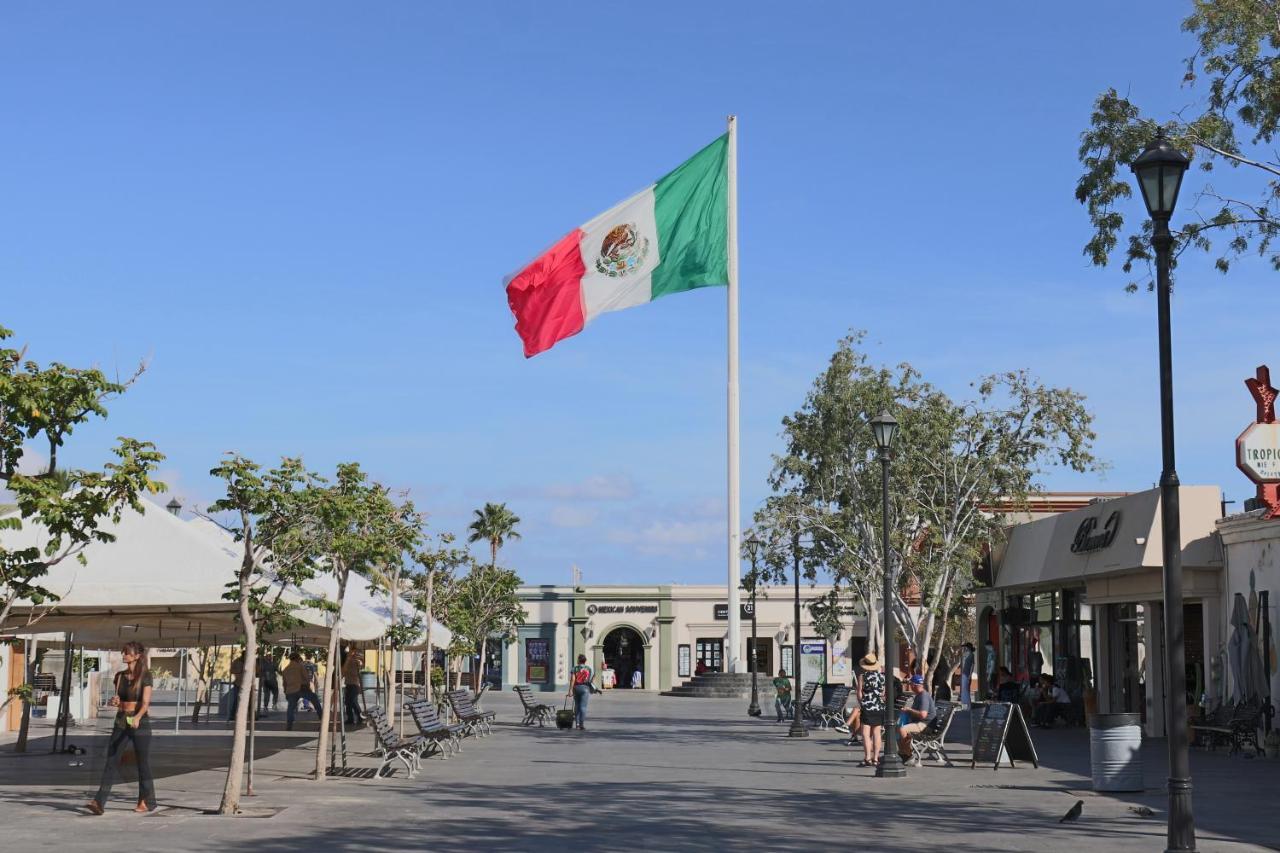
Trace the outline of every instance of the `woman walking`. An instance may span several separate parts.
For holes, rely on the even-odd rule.
[[[869,653],[860,660],[859,665],[863,672],[860,682],[859,704],[861,708],[861,729],[864,758],[860,763],[859,767],[875,767],[881,748],[885,708],[884,701],[885,680],[876,653]]]
[[[96,796],[85,806],[92,814],[101,815],[109,798],[111,788],[119,772],[127,742],[133,746],[139,778],[139,794],[135,812],[144,813],[154,810],[157,806],[149,759],[152,732],[149,719],[149,707],[152,697],[152,679],[146,665],[144,646],[136,642],[129,642],[122,647],[122,656],[127,669],[116,674],[114,681],[116,692],[108,703],[118,709],[111,733],[102,780]]]
[[[569,695],[573,696],[576,727],[580,730],[585,730],[585,721],[593,674],[592,668],[587,663],[587,657],[583,654],[579,654],[577,664],[572,671]]]

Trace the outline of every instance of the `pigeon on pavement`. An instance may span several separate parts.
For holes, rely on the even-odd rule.
[[[1130,806],[1129,811],[1141,817],[1150,817],[1155,814],[1154,810],[1146,806]]]
[[[1071,822],[1076,820],[1082,813],[1084,804],[1083,800],[1078,800],[1076,804],[1059,820],[1060,823]]]

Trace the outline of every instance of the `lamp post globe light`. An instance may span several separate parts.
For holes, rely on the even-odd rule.
[[[800,587],[801,534],[797,532],[792,538],[794,581],[794,625],[792,673],[795,685],[792,697],[792,722],[788,732],[788,737],[807,737],[808,731],[804,721],[800,703],[802,690],[801,675],[801,610]]]
[[[762,714],[758,699],[758,683],[756,597],[759,580],[757,565],[761,543],[753,529],[745,539],[743,545],[751,565],[749,593],[751,614],[751,646],[748,658],[751,669],[751,700],[747,712],[749,716],[758,717]]]
[[[870,421],[882,470],[882,544],[883,576],[884,665],[885,695],[883,751],[875,776],[885,778],[899,778],[907,776],[906,769],[898,752],[894,681],[894,671],[897,667],[896,625],[891,604],[894,596],[892,568],[890,557],[889,512],[889,467],[893,443],[898,431],[898,421],[885,410]]]
[[[1159,131],[1132,165],[1153,225],[1152,244],[1156,254],[1161,426],[1162,441],[1161,514],[1164,581],[1164,619],[1165,669],[1168,680],[1166,723],[1169,755],[1167,851],[1195,851],[1185,694],[1185,663],[1179,495],[1175,462],[1170,313],[1170,270],[1173,239],[1169,227],[1184,174],[1191,161]]]

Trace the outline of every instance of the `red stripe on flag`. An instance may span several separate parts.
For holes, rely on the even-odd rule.
[[[508,302],[516,321],[515,329],[523,341],[525,357],[530,357],[551,347],[557,342],[580,332],[585,324],[581,296],[581,280],[586,272],[579,248],[583,233],[576,229],[514,276],[507,285]]]

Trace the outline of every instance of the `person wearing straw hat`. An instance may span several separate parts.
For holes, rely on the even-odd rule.
[[[859,662],[859,668],[863,671],[859,681],[858,699],[861,710],[861,729],[864,757],[858,766],[863,767],[874,767],[878,758],[882,743],[885,701],[885,681],[878,657],[875,653],[868,653]]]

